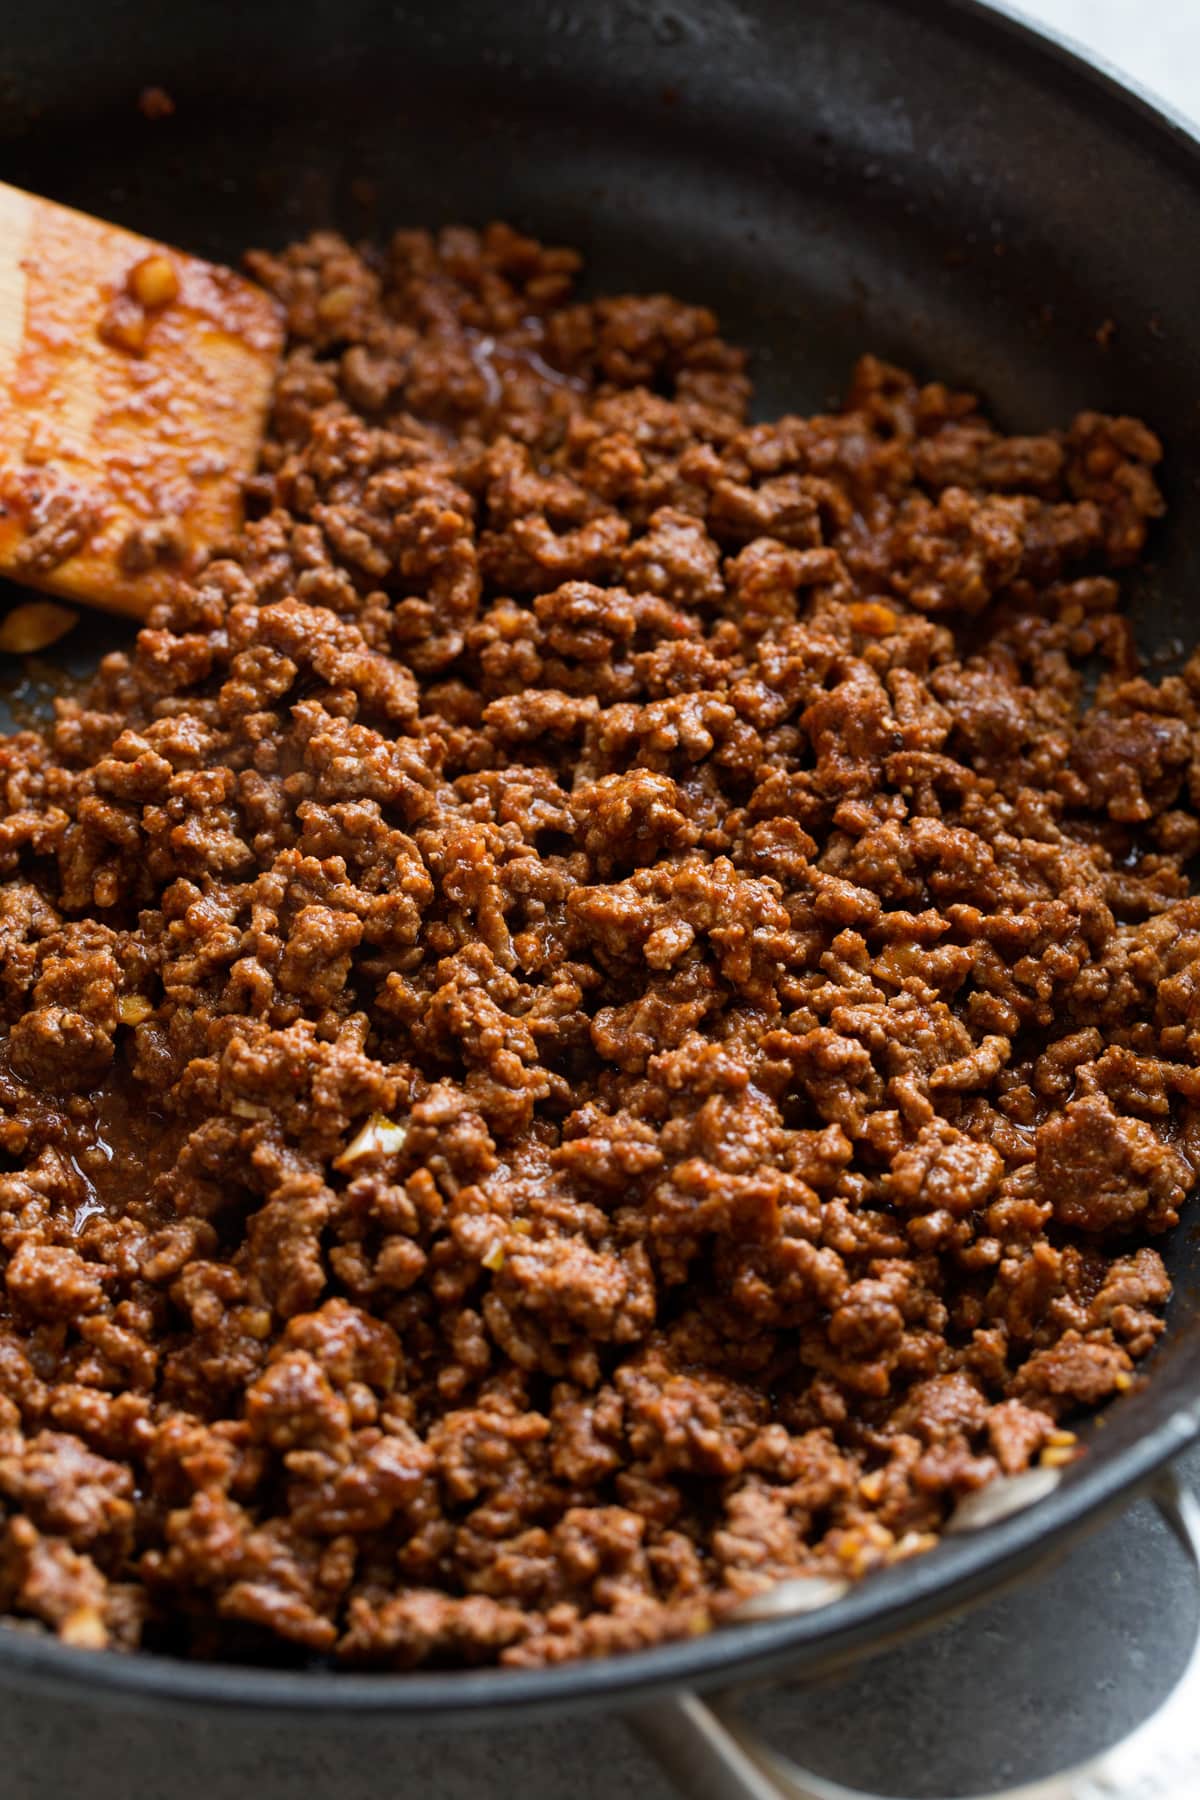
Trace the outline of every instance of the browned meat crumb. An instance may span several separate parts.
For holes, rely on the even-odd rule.
[[[156,121],[172,116],[176,109],[174,100],[169,91],[158,85],[151,85],[143,88],[139,94],[137,104],[139,110],[147,120]]]
[[[26,479],[22,492],[6,498],[5,511],[11,509],[23,515],[27,535],[13,553],[12,568],[32,579],[45,576],[84,547],[91,537],[98,523],[94,505],[68,482],[58,483],[35,473]]]
[[[376,1665],[559,1662],[706,1630],[762,1586],[797,1570],[863,1572],[930,1544],[963,1493],[1069,1449],[1062,1420],[1122,1389],[1158,1335],[1169,1283],[1155,1249],[1195,1183],[1200,915],[1185,869],[1200,847],[1200,661],[1155,683],[1139,674],[1115,582],[1160,512],[1157,441],[1138,422],[1089,414],[1049,436],[1005,438],[967,396],[864,359],[841,413],[748,425],[745,367],[707,310],[660,296],[574,301],[577,258],[498,227],[400,233],[379,252],[324,234],[250,266],[286,305],[292,338],[243,538],[190,581],[52,728],[0,742],[0,1149],[0,1607],[87,1644]],[[75,524],[46,516],[47,555]]]

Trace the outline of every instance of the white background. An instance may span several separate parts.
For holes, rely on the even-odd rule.
[[[1078,44],[1200,122],[1200,0],[1023,0],[1009,8],[1076,40]]]

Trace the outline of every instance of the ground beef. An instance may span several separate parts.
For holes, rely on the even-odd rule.
[[[249,265],[285,308],[291,339],[243,535],[164,605],[48,730],[0,741],[0,1608],[79,1643],[275,1661],[330,1657],[365,1666],[560,1662],[708,1630],[763,1586],[796,1571],[859,1574],[930,1545],[962,1494],[1072,1448],[1064,1420],[1126,1387],[1159,1333],[1170,1285],[1150,1239],[1175,1225],[1200,1154],[1200,906],[1187,875],[1200,844],[1200,659],[1156,682],[1139,673],[1112,571],[1136,558],[1161,507],[1150,431],[1093,413],[1046,437],[1004,438],[965,396],[866,358],[839,413],[748,424],[745,365],[706,310],[660,296],[574,301],[577,256],[499,228],[402,233],[374,251],[325,235]]]

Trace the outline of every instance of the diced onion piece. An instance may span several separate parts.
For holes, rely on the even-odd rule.
[[[498,1239],[490,1247],[481,1260],[482,1266],[492,1272],[498,1272],[504,1267],[505,1255],[503,1244]]]
[[[106,1649],[109,1641],[108,1632],[100,1612],[93,1606],[82,1604],[68,1613],[59,1626],[59,1636],[63,1642],[74,1647],[89,1649]]]
[[[364,1160],[394,1154],[402,1149],[407,1137],[407,1125],[390,1119],[385,1114],[372,1113],[347,1147],[335,1160],[334,1166],[340,1170],[345,1170]]]
[[[246,1119],[264,1119],[270,1116],[270,1109],[266,1107],[238,1097],[230,1103],[230,1112],[238,1117]]]
[[[139,994],[122,995],[117,1006],[120,1023],[129,1026],[137,1026],[154,1012],[153,1004],[144,996]]]

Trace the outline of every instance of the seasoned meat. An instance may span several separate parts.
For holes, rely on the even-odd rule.
[[[748,423],[745,363],[707,310],[661,295],[575,300],[578,257],[498,227],[403,233],[365,252],[328,233],[249,264],[285,306],[291,338],[242,535],[192,578],[45,730],[0,741],[0,1609],[85,1645],[380,1667],[556,1663],[706,1631],[766,1584],[798,1571],[861,1574],[931,1545],[960,1496],[1070,1448],[1071,1416],[1125,1388],[1159,1333],[1170,1286],[1156,1248],[1194,1186],[1200,1084],[1200,907],[1187,875],[1200,844],[1200,660],[1159,681],[1139,674],[1112,572],[1136,558],[1161,507],[1147,427],[1091,413],[1044,437],[1004,437],[966,396],[865,358],[840,412]]]

